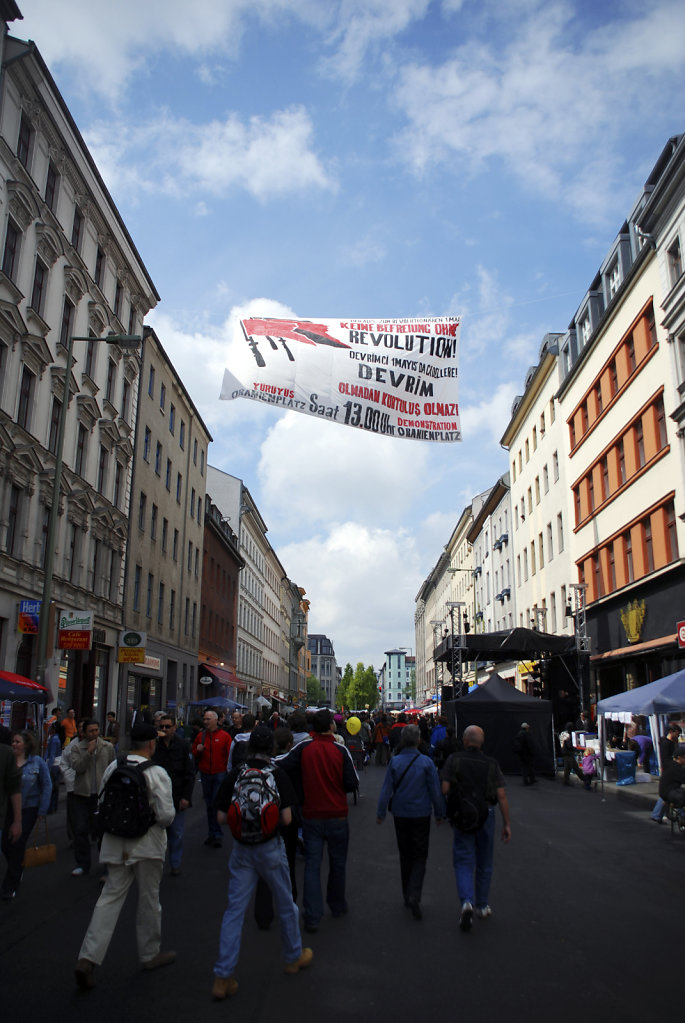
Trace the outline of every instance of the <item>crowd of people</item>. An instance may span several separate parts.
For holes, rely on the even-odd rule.
[[[42,757],[33,731],[0,736],[0,817],[6,872],[0,890],[3,900],[15,897],[21,885],[25,847],[38,818],[56,811],[60,781],[65,785],[67,831],[74,857],[73,877],[90,874],[96,841],[102,889],[78,955],[74,978],[83,991],[94,987],[96,969],[103,961],[125,898],[135,879],[138,889],[136,936],[141,969],[152,970],[175,962],[175,952],[161,948],[160,884],[167,856],[171,878],[182,874],[185,822],[199,780],[206,818],[206,847],[220,849],[228,832],[232,835],[227,906],[221,923],[211,996],[218,1001],[236,993],[243,918],[253,895],[256,922],[262,929],[279,920],[285,973],[294,974],[313,963],[313,950],[302,943],[302,933],[314,935],[325,922],[326,905],[333,918],[347,914],[346,869],[349,838],[348,797],[358,789],[360,772],[371,763],[385,770],[376,810],[378,826],[392,814],[403,903],[416,921],[423,918],[421,900],[433,817],[436,824],[452,826],[452,860],[460,908],[459,927],[464,932],[491,915],[489,896],[494,861],[495,811],[499,806],[504,844],[511,839],[511,821],[504,777],[498,761],[484,753],[484,729],[472,724],[458,737],[444,717],[424,715],[342,715],[326,710],[257,716],[237,710],[229,717],[217,707],[185,726],[167,711],[135,715],[126,749],[115,714],[108,714],[104,737],[97,722],[68,712],[61,720],[56,711],[45,722]],[[664,768],[653,819],[661,822],[668,807],[685,805],[685,744],[679,745],[681,728],[673,722],[660,746]],[[597,771],[598,755],[590,744],[580,750],[572,744],[572,723],[556,736],[566,785],[575,772],[587,788]],[[522,784],[534,785],[536,751],[529,724],[521,722],[511,750],[520,759]],[[305,856],[300,916],[296,871],[297,853]],[[123,804],[122,776],[137,792],[135,804]],[[621,742],[634,742],[635,729],[627,728]],[[324,883],[324,853],[329,863]]]

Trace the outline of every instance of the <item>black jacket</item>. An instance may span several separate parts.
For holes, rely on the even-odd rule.
[[[155,752],[151,759],[155,763],[164,768],[170,776],[172,784],[172,796],[175,809],[178,810],[180,800],[184,799],[192,803],[192,793],[195,780],[195,766],[189,742],[176,734],[171,737],[168,747],[163,740],[158,740]]]

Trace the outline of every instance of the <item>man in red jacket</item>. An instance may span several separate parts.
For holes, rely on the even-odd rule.
[[[349,837],[347,793],[355,790],[360,783],[350,754],[345,745],[336,743],[333,714],[324,708],[314,715],[312,736],[299,743],[284,757],[277,760],[278,766],[283,767],[293,778],[301,796],[305,855],[303,905],[304,927],[309,934],[317,931],[324,909],[320,877],[324,846],[328,846],[329,867],[326,900],[334,917],[342,916],[348,909],[345,896],[346,862]]]
[[[207,710],[203,718],[204,729],[199,732],[194,741],[192,750],[200,775],[204,800],[206,804],[208,825],[208,836],[204,844],[219,849],[222,845],[223,833],[217,819],[215,801],[222,783],[226,777],[229,752],[232,740],[229,734],[218,726],[218,716],[215,711]]]

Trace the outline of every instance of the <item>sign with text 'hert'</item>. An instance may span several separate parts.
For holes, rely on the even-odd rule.
[[[230,367],[225,371],[221,399],[246,398],[384,436],[440,442],[461,441],[458,402],[458,354],[460,321],[458,317],[431,317],[400,319],[279,319],[263,317],[239,320],[233,342]]]

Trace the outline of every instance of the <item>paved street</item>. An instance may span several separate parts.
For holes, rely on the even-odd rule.
[[[154,1017],[175,1020],[222,1018],[253,1023],[365,1019],[404,1020],[425,1018],[427,1013],[465,1013],[470,1020],[587,1020],[607,1011],[627,1022],[655,1018],[659,996],[679,974],[684,943],[680,920],[685,874],[685,839],[651,823],[645,808],[635,803],[546,780],[525,789],[516,778],[507,778],[514,834],[509,847],[498,842],[491,902],[495,915],[463,935],[457,928],[457,900],[451,864],[449,827],[433,828],[422,923],[414,921],[402,904],[392,821],[375,825],[375,804],[384,770],[369,767],[363,775],[361,800],[349,810],[352,835],[348,872],[349,916],[338,920],[326,917],[317,935],[307,936],[315,955],[313,967],[293,978],[282,974],[277,928],[260,933],[250,917],[245,926],[237,996],[223,1003],[212,1003],[209,996],[220,921],[225,901],[227,851],[204,848],[204,810],[199,790],[188,822],[183,876],[162,881],[164,945],[178,952],[177,964],[148,975],[139,972],[134,935],[134,899],[129,897],[95,990],[85,995],[74,989],[73,965],[99,889],[96,877],[71,879],[73,860],[65,838],[63,797],[55,829],[58,863],[26,872],[22,892],[13,902],[0,904],[0,978],[4,1019],[97,1018],[98,1023]]]

